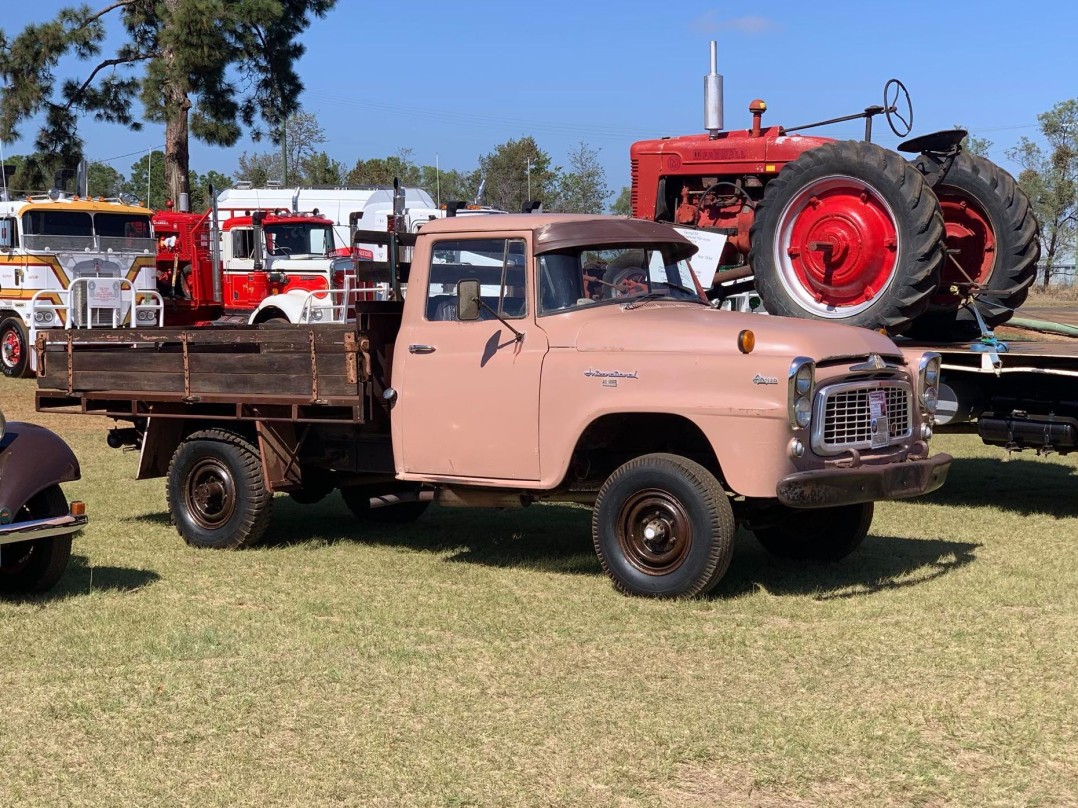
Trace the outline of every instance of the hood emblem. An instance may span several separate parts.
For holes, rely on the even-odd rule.
[[[609,370],[611,371],[592,369],[590,368],[584,372],[584,377],[612,378],[638,379],[638,371],[630,371],[628,372],[616,370]]]
[[[851,366],[850,371],[859,371],[884,370],[888,368],[888,364],[881,355],[872,352],[866,362]]]
[[[778,381],[777,377],[769,376],[765,376],[758,374],[752,380],[755,385],[777,385]]]

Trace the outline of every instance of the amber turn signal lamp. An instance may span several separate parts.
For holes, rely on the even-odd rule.
[[[73,516],[84,516],[86,512],[85,502],[75,500],[70,503],[70,514]]]
[[[737,345],[739,350],[743,353],[748,354],[755,348],[755,336],[753,332],[747,328],[739,332],[737,339]]]

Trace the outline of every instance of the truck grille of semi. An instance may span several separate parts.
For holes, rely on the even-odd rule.
[[[889,433],[888,445],[898,444],[912,437],[912,391],[909,385],[900,381],[874,380],[826,385],[817,391],[812,422],[812,444],[815,451],[821,454],[837,454],[851,449],[864,450],[883,447],[872,445],[874,411],[879,412],[881,402],[887,418]]]

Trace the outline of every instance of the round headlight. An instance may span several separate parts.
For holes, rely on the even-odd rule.
[[[938,392],[936,388],[928,388],[923,392],[922,400],[925,410],[930,413],[935,413],[937,408],[938,400]]]
[[[808,395],[811,389],[813,378],[813,367],[810,365],[803,365],[798,370],[795,379],[795,387],[796,393],[800,396]]]
[[[939,368],[938,364],[930,364],[926,370],[925,375],[925,382],[927,386],[934,387],[938,385],[939,379]]]
[[[797,423],[799,427],[807,427],[811,419],[811,400],[806,396],[802,396],[797,399],[794,406]]]

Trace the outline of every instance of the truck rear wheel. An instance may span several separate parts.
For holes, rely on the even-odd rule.
[[[916,322],[912,334],[927,339],[945,339],[977,333],[976,319],[971,309],[959,306],[972,288],[975,292],[971,305],[975,306],[989,328],[1005,323],[1025,300],[1035,279],[1040,252],[1039,228],[1029,199],[1008,172],[983,157],[963,152],[956,157],[943,178],[934,188],[943,212],[948,259],[943,266],[939,290],[931,297],[928,312]]]
[[[865,539],[873,518],[874,504],[870,503],[814,509],[784,509],[789,512],[778,522],[765,528],[756,528],[752,532],[768,552],[780,558],[803,561],[837,561],[851,554]]]
[[[212,429],[193,433],[179,445],[172,458],[167,474],[166,491],[169,511],[178,532],[189,545],[203,548],[234,549],[252,545],[262,539],[269,524],[272,510],[272,494],[266,490],[260,460],[255,446],[239,435],[226,430]]]
[[[868,142],[839,141],[810,149],[788,164],[768,183],[750,233],[750,262],[755,275],[756,289],[769,313],[822,320],[901,333],[925,310],[938,285],[942,260],[943,221],[938,202],[919,172],[898,155]]]
[[[9,316],[0,321],[0,370],[6,376],[13,378],[21,378],[29,375],[29,349],[27,329],[18,317]]]
[[[705,594],[724,576],[732,558],[735,523],[729,499],[714,475],[698,463],[676,455],[651,453],[632,460],[619,467],[601,487],[594,507],[592,527],[594,548],[603,568],[621,593],[657,597],[691,597]]]
[[[370,506],[370,498],[386,494],[414,493],[414,489],[400,489],[389,491],[384,487],[368,486],[354,486],[341,489],[341,497],[348,508],[358,519],[383,524],[406,524],[416,521],[425,513],[430,503],[426,501],[406,501],[398,504],[375,507]]]
[[[64,572],[69,562],[72,536],[39,539],[0,546],[0,596],[33,594],[46,591],[55,585]],[[55,485],[37,493],[17,514],[15,522],[59,516],[69,513],[67,501],[60,487]]]

